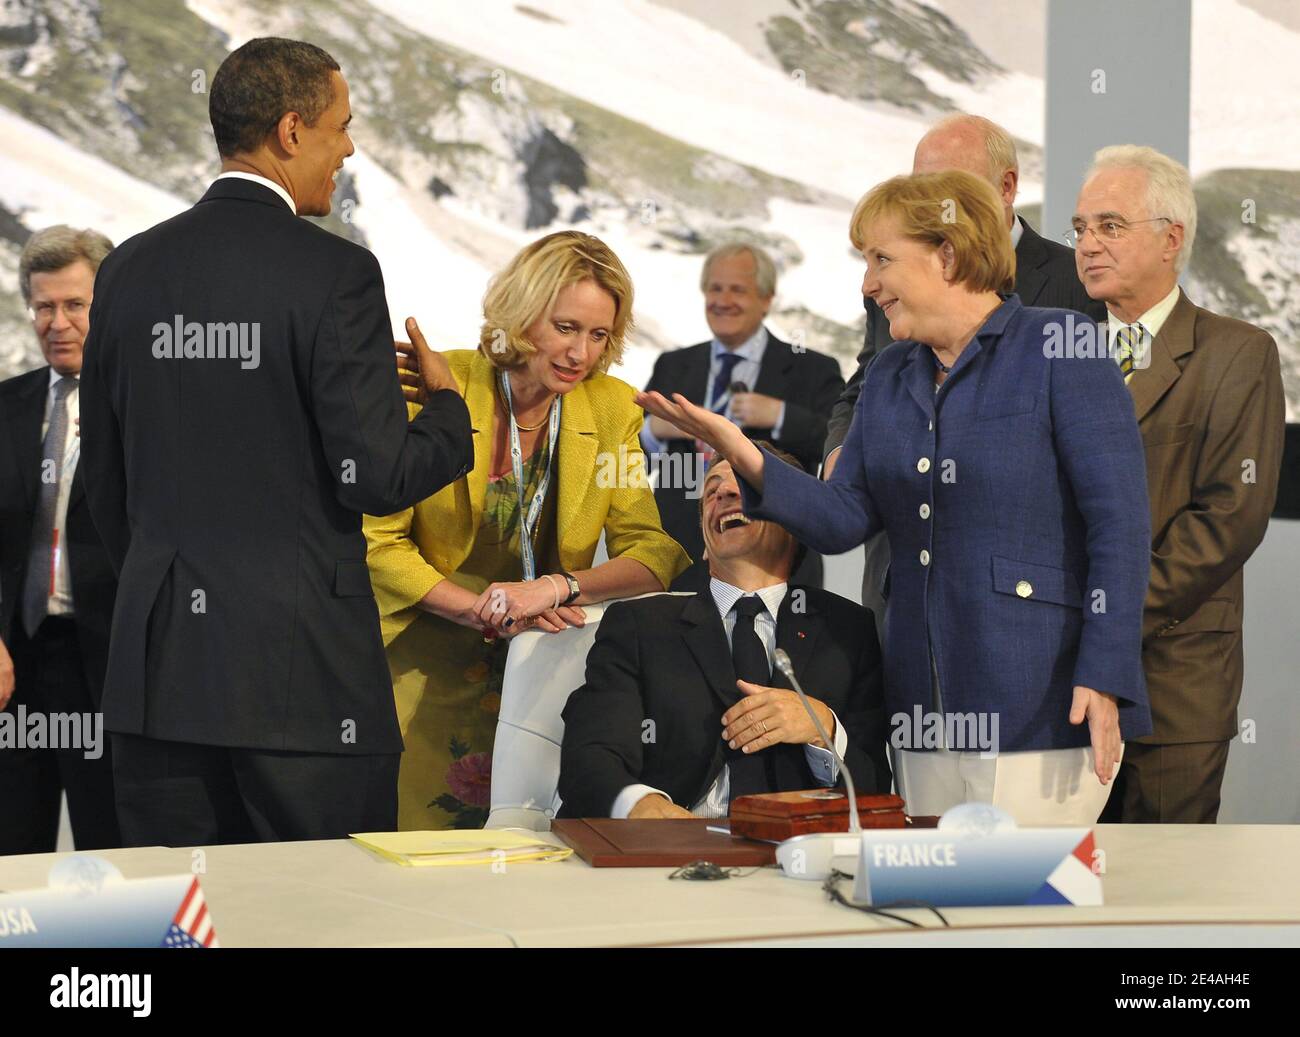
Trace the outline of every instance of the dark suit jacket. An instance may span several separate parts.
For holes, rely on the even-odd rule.
[[[38,505],[42,456],[42,430],[51,370],[46,366],[0,383],[0,519],[0,637],[9,644],[21,622],[21,604],[35,513]],[[82,668],[93,703],[99,706],[107,660],[116,581],[114,570],[92,521],[85,495],[81,460],[73,475],[62,541],[67,551]]]
[[[1142,609],[1148,581],[1150,528],[1141,439],[1119,367],[1108,355],[1056,357],[1045,347],[1052,329],[1072,325],[1096,329],[1089,319],[1066,311],[1023,307],[1013,294],[988,319],[935,393],[933,352],[918,342],[895,342],[867,370],[850,435],[830,481],[820,481],[766,455],[761,495],[741,479],[746,514],[779,523],[814,549],[827,553],[845,552],[883,528],[892,550],[884,650],[886,704],[890,715],[932,709],[931,652],[946,712],[997,714],[1002,751],[1074,748],[1089,744],[1088,727],[1067,722],[1075,684],[1116,695],[1125,738],[1150,734],[1151,722],[1141,664]]]
[[[410,506],[463,475],[472,462],[471,432],[465,402],[453,391],[439,392],[409,425],[394,363],[391,330],[379,265],[372,254],[295,216],[273,191],[254,182],[217,180],[195,207],[123,243],[105,260],[98,274],[81,388],[82,470],[94,519],[120,575],[105,691],[106,728],[164,739],[236,747],[330,753],[393,753],[402,748],[361,529],[362,513],[387,514]],[[159,358],[160,331],[179,315],[187,322],[241,323],[260,330],[260,363],[246,369],[238,359]]]
[[[712,597],[706,592],[694,595],[662,595],[613,604],[605,613],[587,660],[586,683],[571,695],[565,708],[559,789],[564,817],[608,817],[616,797],[629,784],[643,783],[662,790],[688,810],[708,791],[726,761],[720,716],[736,701],[735,678],[725,628]],[[882,699],[880,655],[869,611],[821,589],[790,587],[777,618],[777,646],[785,650],[807,694],[821,700],[836,712],[849,738],[845,759],[860,794],[889,791],[891,779],[886,756],[887,729]],[[817,788],[802,745],[781,744],[762,751],[773,756],[780,791]],[[796,592],[802,590],[805,612],[795,612]],[[778,670],[771,686],[790,687]],[[654,721],[653,739],[646,738],[645,720]]]
[[[1243,566],[1263,538],[1276,497],[1284,435],[1285,406],[1278,350],[1270,335],[1258,327],[1199,308],[1180,292],[1179,300],[1154,341],[1149,366],[1135,370],[1129,382],[1145,449],[1153,542],[1143,627],[1143,657],[1155,729],[1146,742],[1162,744],[1228,740],[1237,733],[1237,710],[1243,682]]]
[[[776,445],[796,456],[810,472],[818,470],[829,412],[845,386],[837,360],[813,350],[794,351],[793,347],[770,333],[757,380],[750,390],[786,401],[785,416]],[[646,391],[658,391],[669,397],[676,392],[703,406],[707,398],[712,342],[706,342],[661,354],[656,362]],[[661,485],[654,491],[665,531],[681,544],[695,562],[703,556],[703,542],[699,524],[698,495],[689,498],[680,478],[675,485]],[[685,459],[693,458],[695,447],[692,440],[671,440],[666,446],[669,453]],[[771,429],[745,429],[750,439],[771,439]],[[660,484],[674,480],[666,480],[661,469]]]
[[[1041,237],[1022,217],[1018,217],[1022,227],[1022,234],[1016,248],[1016,272],[1014,292],[1025,306],[1068,309],[1087,314],[1099,323],[1106,320],[1105,304],[1090,299],[1078,278],[1074,251],[1063,244]],[[858,368],[849,380],[830,417],[823,452],[823,457],[842,444],[848,431],[866,367],[887,346],[894,341],[889,332],[889,322],[872,299],[863,297],[867,316],[864,346],[858,357]]]

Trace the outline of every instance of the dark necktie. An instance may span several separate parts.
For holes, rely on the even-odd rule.
[[[755,628],[755,618],[767,610],[762,598],[755,594],[739,598],[733,608],[736,617],[731,642],[733,665],[737,679],[763,685],[770,684],[771,672],[765,647]]]
[[[30,549],[22,601],[22,617],[25,631],[32,638],[47,614],[49,600],[54,584],[54,538],[57,504],[63,472],[65,443],[68,424],[67,397],[78,384],[74,377],[61,377],[53,386],[54,398],[43,444],[38,503],[33,520]]]
[[[710,400],[710,408],[718,413],[722,413],[719,404],[732,382],[732,377],[736,366],[743,358],[737,353],[728,351],[718,355],[719,368],[713,384]]]
[[[735,620],[731,642],[733,666],[736,678],[764,686],[771,684],[771,670],[763,643],[755,629],[755,617],[767,609],[762,599],[755,594],[739,598],[734,606]],[[774,759],[770,758],[771,748],[761,752],[747,754],[738,749],[727,748],[727,760],[729,771],[729,802],[740,796],[775,791]],[[743,697],[737,688],[736,701]]]

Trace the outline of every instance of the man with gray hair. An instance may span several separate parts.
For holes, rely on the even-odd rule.
[[[828,416],[844,385],[837,360],[804,347],[797,348],[771,334],[764,324],[776,292],[776,266],[769,254],[757,245],[736,241],[715,247],[705,259],[699,279],[712,340],[659,355],[646,391],[682,394],[693,402],[726,414],[752,438],[770,440],[796,457],[810,471],[817,471]],[[694,564],[673,583],[673,590],[703,591],[709,581],[696,504],[708,455],[693,440],[661,418],[648,417],[641,438],[657,475],[656,496],[664,528],[691,555]],[[822,586],[821,557],[810,551],[794,577],[806,586]]]
[[[1144,442],[1153,534],[1150,581],[1143,617],[1143,660],[1154,727],[1153,734],[1129,742],[1103,821],[1212,824],[1216,819],[1230,742],[1237,730],[1237,709],[1243,684],[1243,566],[1263,538],[1276,497],[1284,436],[1284,398],[1277,345],[1265,330],[1196,306],[1177,285],[1196,238],[1197,209],[1190,176],[1183,165],[1149,147],[1122,145],[1098,150],[1079,195],[1072,223],[1078,273],[1089,294],[1107,306],[1106,344],[1126,376]]]
[[[93,523],[83,488],[78,434],[79,382],[96,272],[114,245],[98,231],[56,226],[34,233],[23,248],[19,265],[19,284],[46,365],[0,383],[0,616],[0,709],[7,709],[15,732],[33,718],[66,715],[86,719],[99,716],[116,585],[112,564]],[[27,737],[0,744],[0,854],[50,852],[56,849],[61,796],[65,791],[77,849],[108,848],[121,845],[115,810],[111,758],[99,725],[98,745],[33,744]]]

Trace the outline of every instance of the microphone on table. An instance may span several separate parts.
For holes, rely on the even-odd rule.
[[[777,648],[774,653],[775,666],[791,683],[820,737],[836,760],[840,771],[844,776],[849,798],[849,813],[850,833],[857,834],[861,832],[855,787],[851,774],[845,762],[836,749],[834,741],[825,730],[811,705],[794,672],[790,658],[784,650]]]
[[[786,652],[778,648],[773,655],[776,667],[792,684],[819,735],[837,761],[845,779],[848,793],[850,829],[848,833],[818,832],[794,836],[779,843],[776,848],[777,863],[787,877],[821,881],[831,877],[837,871],[848,872],[859,857],[862,835],[856,800],[856,790],[849,770],[818,718],[793,671],[793,667]]]

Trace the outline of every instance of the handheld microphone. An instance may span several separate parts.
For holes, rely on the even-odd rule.
[[[774,653],[774,661],[777,668],[791,683],[820,737],[836,760],[845,779],[849,799],[850,833],[857,834],[861,832],[860,821],[856,800],[856,793],[851,774],[845,762],[836,749],[834,741],[826,732],[811,705],[795,674],[788,654],[784,650],[777,648]]]
[[[740,393],[747,393],[750,391],[748,386],[745,382],[737,380],[732,382],[728,387],[728,392],[733,395]]]

